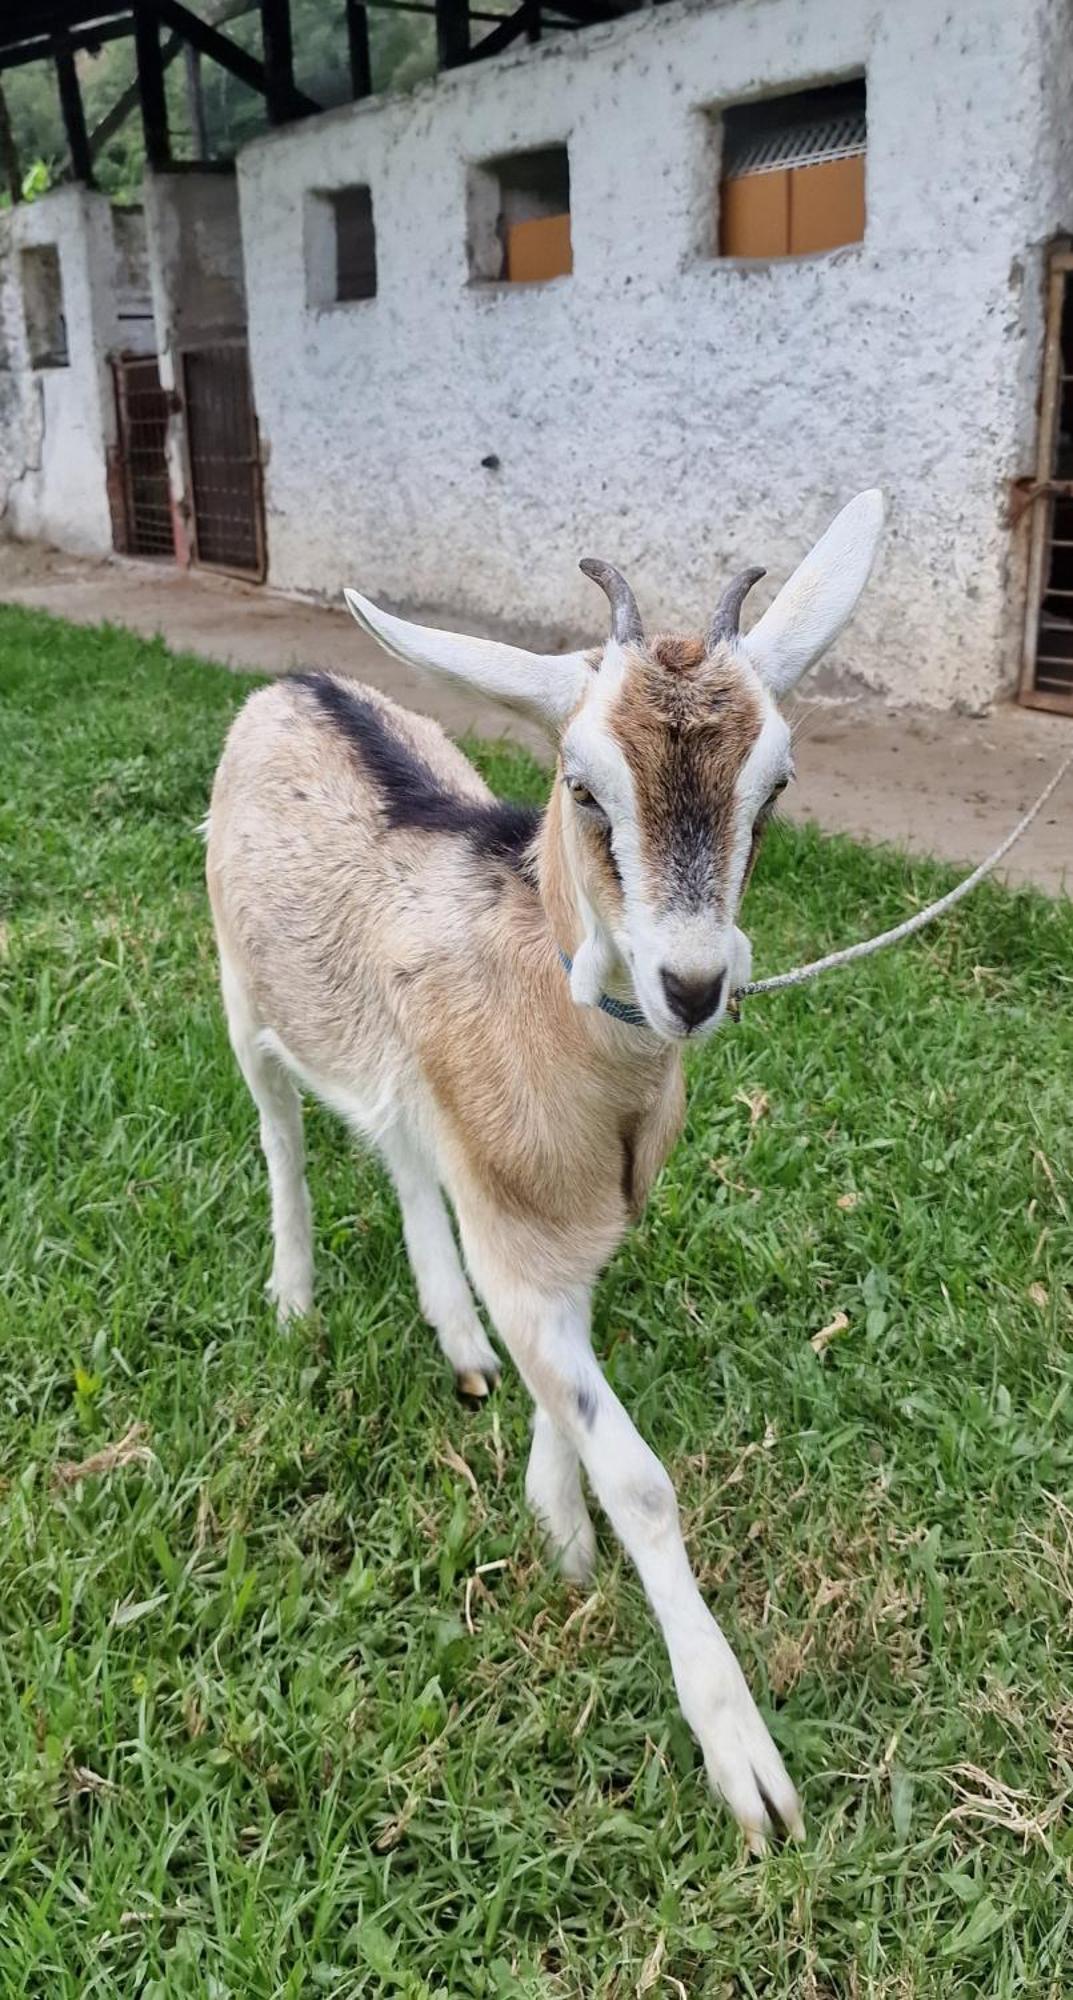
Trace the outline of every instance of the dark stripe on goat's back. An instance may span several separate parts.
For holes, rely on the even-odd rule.
[[[376,705],[325,673],[302,673],[289,678],[313,697],[322,715],[357,754],[365,771],[380,792],[388,827],[465,837],[477,855],[502,862],[517,870],[528,882],[535,883],[535,867],[530,852],[541,818],[538,810],[499,800],[481,802],[451,791],[413,749],[393,731]]]

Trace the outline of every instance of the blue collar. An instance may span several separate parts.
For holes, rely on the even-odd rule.
[[[631,1003],[621,1001],[605,993],[600,993],[597,1003],[599,1009],[612,1018],[624,1024],[636,1027],[650,1027],[647,1018],[638,1007]],[[568,976],[572,972],[573,964],[572,958],[560,948],[559,955],[562,964]]]

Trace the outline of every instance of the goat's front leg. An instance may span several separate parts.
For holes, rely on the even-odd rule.
[[[539,1402],[535,1409],[533,1437],[526,1477],[526,1497],[554,1547],[563,1575],[579,1584],[591,1580],[596,1552],[595,1536],[581,1485],[579,1453],[572,1439],[559,1428]]]
[[[436,1331],[440,1347],[453,1368],[459,1393],[468,1400],[482,1400],[499,1379],[499,1364],[481,1326],[459,1256],[439,1182],[412,1135],[400,1119],[379,1139],[379,1146],[394,1182],[402,1214],[405,1240],[423,1314]]]
[[[766,1834],[780,1825],[798,1838],[804,1832],[799,1800],[728,1643],[700,1594],[683,1542],[675,1493],[667,1472],[640,1435],[606,1381],[590,1348],[588,1294],[548,1297],[506,1281],[489,1283],[482,1271],[482,1287],[493,1318],[545,1420],[578,1454],[597,1497],[637,1568],[664,1635],[682,1711],[700,1742],[710,1782],[734,1813],[753,1852],[763,1851]]]

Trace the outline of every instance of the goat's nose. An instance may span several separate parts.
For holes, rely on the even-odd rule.
[[[719,1006],[726,975],[723,971],[710,978],[683,979],[667,968],[661,970],[661,980],[668,1004],[687,1031],[698,1026],[709,1018]]]

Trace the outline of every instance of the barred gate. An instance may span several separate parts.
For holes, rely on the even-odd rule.
[[[1025,705],[1073,715],[1073,247],[1067,239],[1053,250],[1049,269],[1046,335],[1035,481],[1028,485],[1023,500],[1032,507],[1026,619],[1020,698]]]
[[[119,356],[113,362],[117,416],[118,471],[121,506],[116,512],[116,542],[122,553],[147,558],[175,559],[174,529],[165,449],[168,420],[167,399],[160,382],[156,356]]]
[[[198,564],[261,579],[265,568],[262,482],[258,435],[251,390],[246,343],[235,341],[186,349],[181,359],[189,483],[193,506],[194,553]]]

